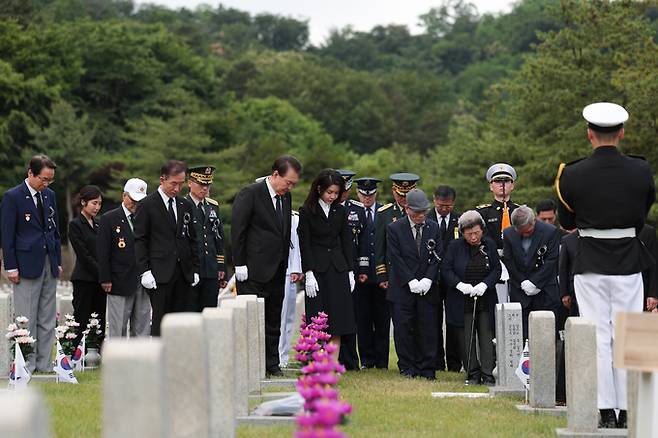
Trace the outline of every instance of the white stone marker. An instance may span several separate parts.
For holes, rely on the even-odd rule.
[[[597,363],[596,326],[594,322],[581,317],[576,318],[572,317],[567,319],[565,327],[566,331],[566,342],[565,346],[566,362],[566,390],[568,411],[567,416],[568,430],[572,432],[596,432],[598,425],[597,390]]]
[[[496,333],[497,377],[496,386],[490,389],[491,393],[496,394],[523,393],[525,390],[522,383],[515,373],[517,367],[524,347],[522,324],[522,309],[520,303],[504,303],[496,305]]]
[[[205,308],[202,313],[206,335],[206,344],[208,360],[209,379],[210,437],[233,438],[235,434],[235,370],[241,365],[236,361],[235,346],[235,334],[234,313],[237,309],[227,308]]]
[[[30,389],[15,391],[0,391],[0,437],[6,438],[51,438],[49,417],[45,404],[39,394]]]
[[[165,374],[163,342],[159,339],[131,338],[108,338],[103,345],[103,362],[102,373],[103,395],[103,435],[108,438],[118,437],[133,438],[150,438],[169,437],[170,433],[167,397],[167,381]]]
[[[264,379],[266,375],[266,360],[265,337],[265,298],[257,298],[258,308],[258,321],[259,343],[259,356],[260,370],[259,379]]]
[[[12,308],[11,295],[7,293],[0,293],[0,329],[5,330],[9,324],[13,322],[12,313]],[[0,376],[4,377],[8,375],[10,365],[13,359],[10,354],[10,341],[4,336],[0,336]]]
[[[256,394],[260,392],[260,354],[258,318],[258,304],[256,295],[239,295],[235,298],[238,302],[242,301],[247,303],[247,328],[248,350],[248,361],[247,363],[248,371],[249,393]]]
[[[534,408],[555,408],[556,367],[555,356],[555,314],[550,311],[535,311],[530,313],[529,322],[530,379],[529,400],[530,406]]]
[[[209,436],[209,382],[206,346],[203,318],[200,313],[169,313],[164,316],[161,326],[161,331],[164,348],[165,373],[168,383],[169,422],[172,436],[178,438],[196,438]]]
[[[234,342],[235,360],[236,364],[234,378],[235,387],[234,391],[235,403],[235,416],[244,416],[248,415],[248,398],[249,394],[248,373],[248,350],[247,327],[247,302],[233,299],[220,300],[221,308],[232,309],[234,322],[235,335]]]
[[[57,311],[60,316],[60,322],[64,320],[64,316],[67,314],[74,315],[74,310],[72,302],[73,298],[72,295],[58,295],[56,301]],[[86,327],[88,321],[76,321],[79,322],[81,327]]]

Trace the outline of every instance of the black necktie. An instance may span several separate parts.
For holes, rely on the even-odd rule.
[[[446,216],[441,216],[440,233],[441,237],[444,238],[445,236],[446,231],[447,227],[447,220]]]
[[[416,231],[415,240],[416,245],[418,254],[420,255],[421,240],[422,238],[421,231],[423,224],[415,224],[414,226]]]
[[[133,226],[134,218],[134,214],[131,213],[128,215],[129,223],[131,230],[134,230],[134,224]]]
[[[370,208],[367,208],[366,211],[367,218],[367,222],[369,226],[372,226],[372,212]]]
[[[176,220],[176,216],[174,210],[174,200],[173,198],[169,198],[168,205],[168,211],[173,224],[176,225],[177,221]]]
[[[35,195],[37,203],[37,206],[39,214],[39,219],[44,226],[45,226],[45,219],[44,208],[42,200],[41,193],[37,192]]]
[[[283,229],[283,222],[284,224],[283,217],[282,205],[281,196],[276,195],[276,211],[278,219]]]
[[[205,219],[205,214],[203,206],[203,202],[201,200],[197,205],[198,208],[201,214],[202,221],[203,220]]]

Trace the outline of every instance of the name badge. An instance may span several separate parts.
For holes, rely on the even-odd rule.
[[[458,239],[459,237],[459,232],[458,227],[455,227],[454,230],[454,239]]]

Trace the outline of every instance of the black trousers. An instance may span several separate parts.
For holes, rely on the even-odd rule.
[[[557,315],[560,304],[544,296],[543,290],[540,294],[531,297],[530,303],[526,305],[522,305],[522,315],[523,337],[524,341],[529,338],[529,314],[533,311],[552,311],[556,317],[556,335],[558,328],[558,315]]]
[[[362,366],[369,368],[374,367],[384,369],[388,368],[390,337],[390,315],[389,304],[386,300],[386,291],[382,289],[376,284],[357,284],[355,291],[355,304],[359,355],[361,359]]]
[[[493,380],[493,371],[495,364],[495,352],[492,340],[494,336],[491,326],[492,314],[486,306],[477,306],[475,317],[475,323],[473,326],[473,319],[472,306],[467,303],[464,316],[464,326],[463,331],[465,351],[467,356],[469,347],[471,347],[470,356],[470,364],[468,357],[466,367],[468,380],[478,380],[485,377]],[[474,337],[471,343],[471,333],[472,329]],[[479,359],[477,355],[477,347],[479,347]],[[476,339],[479,344],[476,346]]]
[[[266,361],[266,370],[269,372],[273,371],[279,367],[279,358],[278,347],[280,335],[281,313],[283,303],[287,260],[285,266],[283,262],[280,264],[273,278],[266,282],[257,282],[249,279],[245,282],[237,282],[237,294],[244,295],[252,294],[265,299],[265,339]]]
[[[437,352],[435,366],[436,371],[445,371],[446,365],[446,351],[444,348],[443,320],[444,306],[444,302],[443,297],[439,302],[437,306],[438,329],[437,332]]]
[[[182,274],[180,263],[177,263],[174,273],[171,279],[168,283],[157,283],[157,288],[151,290],[145,289],[149,295],[152,309],[152,315],[151,336],[160,336],[161,324],[162,319],[167,313],[188,311],[189,299],[191,286]]]
[[[393,303],[392,308],[394,328],[394,341],[398,359],[398,367],[401,373],[407,373],[415,376],[434,377],[437,351],[437,343],[438,305],[430,302],[424,297],[413,295],[410,301],[403,303]]]
[[[207,307],[217,307],[219,290],[219,281],[216,276],[215,278],[201,278],[198,284],[190,289],[188,307],[188,311],[196,312],[200,312]]]
[[[74,318],[80,325],[75,343],[78,344],[82,337],[82,333],[86,328],[92,313],[98,313],[98,317],[102,333],[100,336],[101,341],[99,347],[101,346],[105,335],[106,317],[106,300],[107,295],[101,288],[99,282],[91,282],[76,280],[72,281],[73,287],[73,298],[72,303],[74,310]],[[64,315],[60,315],[60,321],[64,321]]]
[[[353,334],[341,335],[341,342],[339,354],[339,363],[345,366],[346,370],[357,370],[360,368],[359,363],[359,356],[357,353],[357,333],[351,333]],[[357,283],[354,290],[351,295],[353,303],[355,322],[356,320],[358,325],[357,303],[357,299],[356,297],[358,285]]]
[[[460,372],[462,368],[466,369],[466,359],[464,341],[463,328],[456,325],[446,324],[446,333],[445,346],[447,367],[448,371],[455,372]]]

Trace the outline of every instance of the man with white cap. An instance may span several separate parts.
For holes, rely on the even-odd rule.
[[[97,241],[97,249],[99,269],[99,279],[102,288],[107,294],[107,310],[108,332],[110,337],[126,336],[128,323],[130,321],[130,336],[148,336],[150,332],[150,317],[151,307],[148,295],[144,291],[140,283],[140,273],[136,261],[133,228],[133,216],[137,207],[137,203],[147,195],[147,182],[137,178],[131,178],[124,185],[121,205],[117,208],[106,213],[101,217]]]
[[[559,210],[562,226],[566,229],[578,228],[577,257],[573,262],[575,292],[581,316],[594,320],[597,325],[598,406],[601,413],[600,427],[626,427],[626,414],[627,402],[625,370],[613,368],[612,351],[615,317],[618,312],[643,311],[643,285],[641,272],[654,264],[653,258],[637,236],[655,199],[655,186],[650,166],[642,158],[624,155],[617,148],[624,135],[624,123],[628,118],[628,112],[618,104],[600,102],[585,106],[583,116],[588,123],[587,135],[594,152],[588,157],[559,167],[555,186],[560,203]],[[615,417],[615,409],[620,409],[619,418]]]

